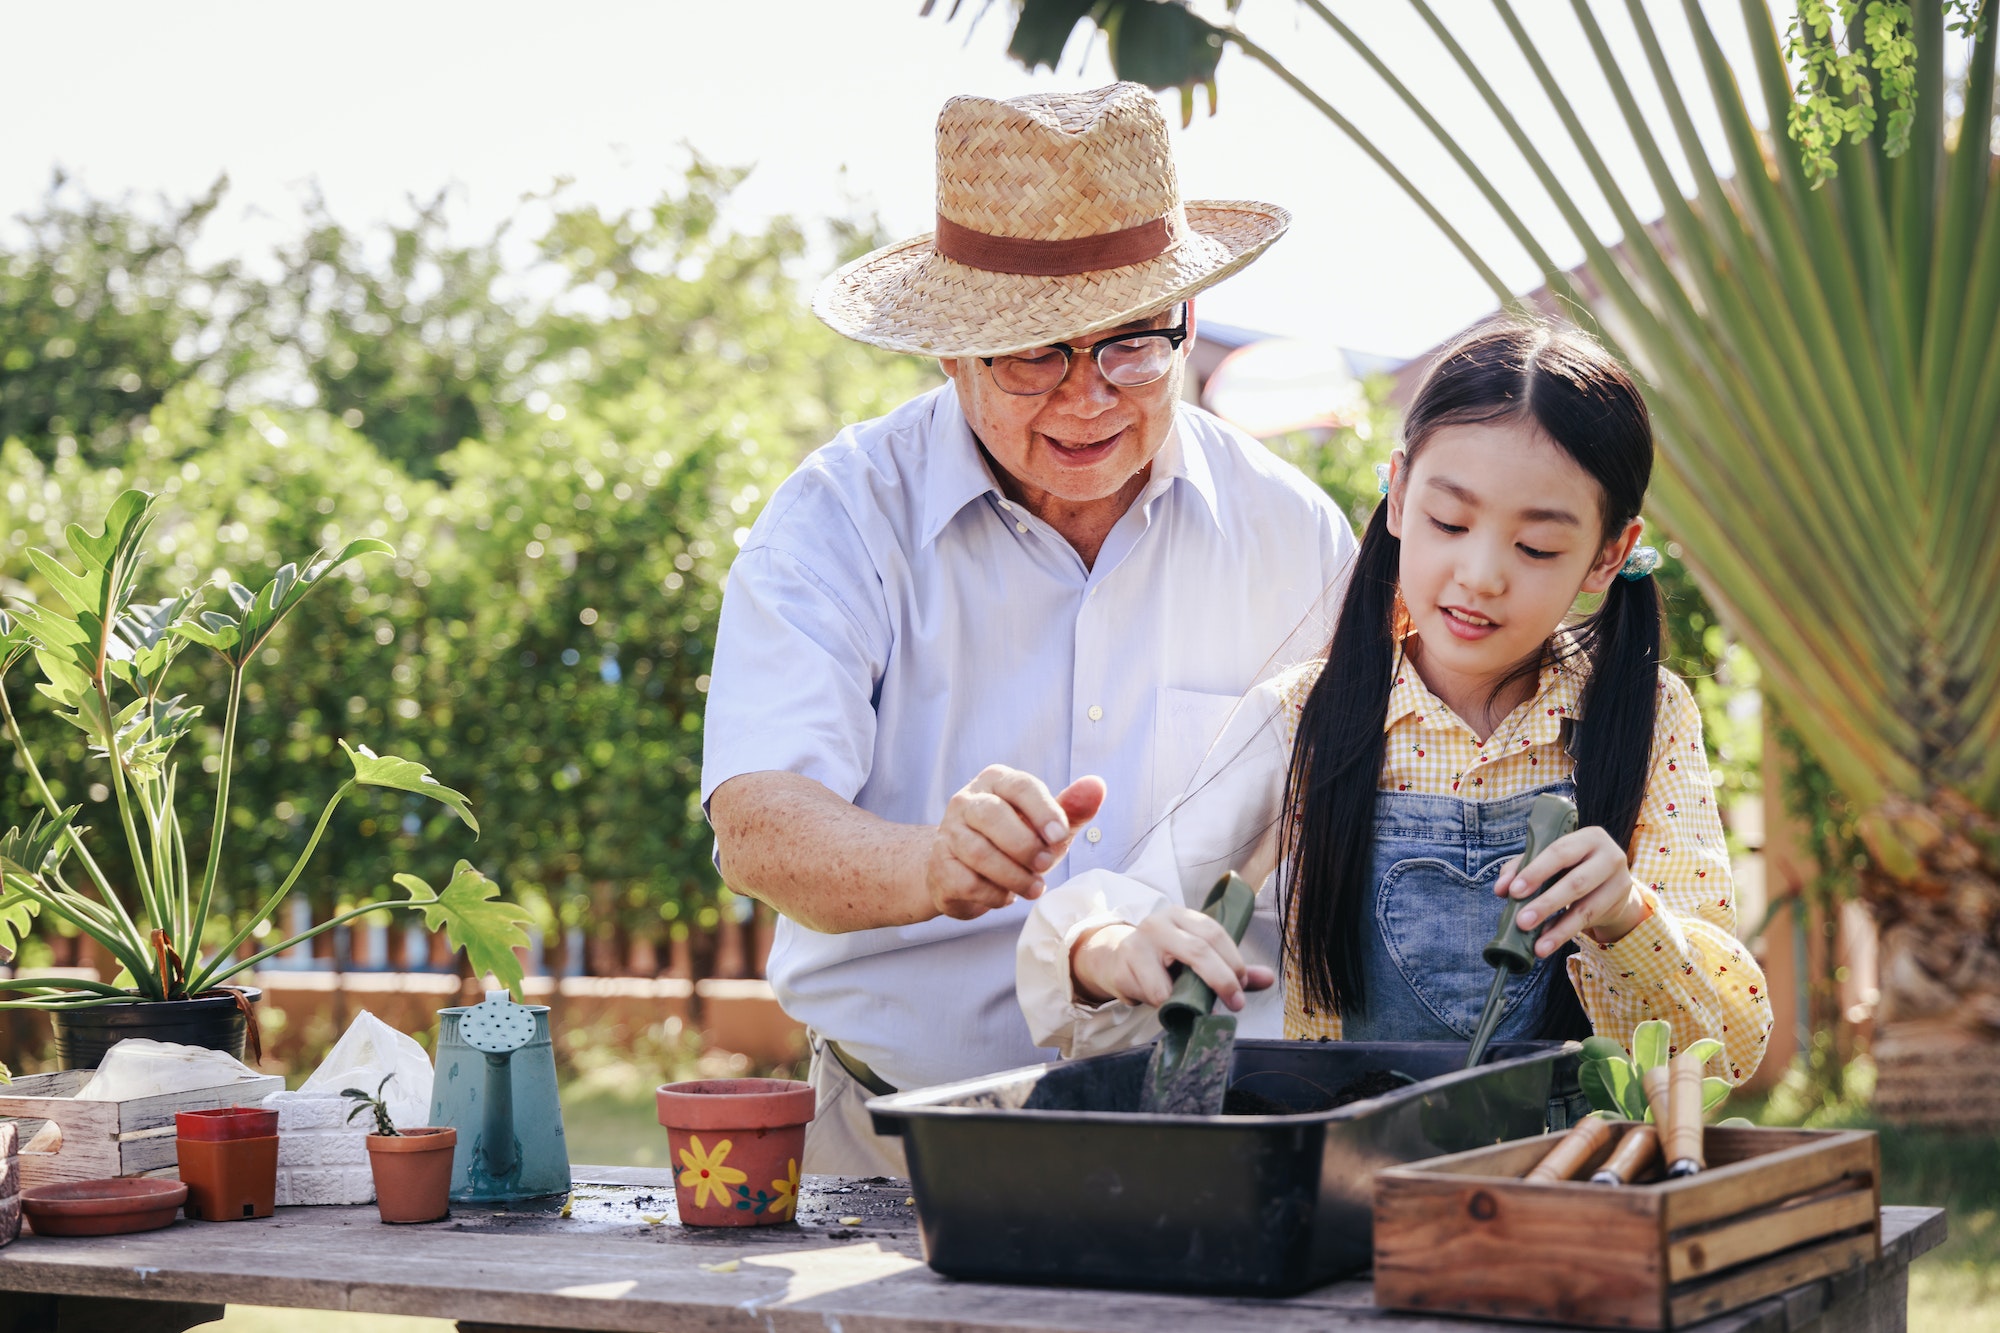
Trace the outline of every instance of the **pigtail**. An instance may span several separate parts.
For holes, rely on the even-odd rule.
[[[1629,854],[1651,767],[1651,753],[1659,696],[1659,672],[1663,648],[1662,607],[1654,579],[1617,577],[1607,590],[1597,611],[1577,627],[1573,642],[1587,660],[1589,675],[1577,707],[1581,718],[1572,748],[1580,825],[1602,827]],[[1568,960],[1578,949],[1572,941],[1549,960],[1558,973],[1539,1037],[1572,1041],[1590,1036],[1594,1029],[1567,975]]]
[[[1580,824],[1603,827],[1616,843],[1629,851],[1649,776],[1658,702],[1663,640],[1662,608],[1655,581],[1649,576],[1631,580],[1620,575],[1604,595],[1599,609],[1579,627],[1580,647],[1588,654],[1589,674],[1577,708],[1581,719],[1576,735],[1575,772]]]
[[[1286,782],[1281,829],[1283,904],[1290,924],[1286,932],[1287,967],[1309,1011],[1361,1013],[1364,997],[1362,950],[1367,904],[1374,888],[1371,874],[1377,789],[1385,754],[1384,719],[1392,688],[1396,602],[1401,543],[1387,528],[1388,502],[1379,503],[1364,533],[1326,662],[1303,707]]]

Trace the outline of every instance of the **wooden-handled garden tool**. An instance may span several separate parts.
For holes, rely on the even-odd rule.
[[[1158,1009],[1162,1032],[1150,1060],[1140,1108],[1152,1114],[1220,1115],[1232,1068],[1237,1025],[1234,1015],[1211,1013],[1216,993],[1193,969],[1179,965],[1170,997]],[[1217,882],[1208,895],[1202,911],[1223,926],[1233,941],[1241,942],[1255,908],[1255,890],[1233,871]]]
[[[1515,924],[1520,909],[1538,900],[1563,874],[1557,873],[1531,898],[1506,900],[1496,935],[1483,951],[1484,960],[1497,970],[1472,1040],[1464,1068],[1475,1068],[1483,1059],[1501,1017],[1507,980],[1532,968],[1536,961],[1533,945],[1547,922],[1531,934]],[[1575,805],[1561,797],[1545,794],[1536,797],[1530,810],[1526,843],[1517,868],[1526,868],[1542,850],[1575,829],[1579,818]]]

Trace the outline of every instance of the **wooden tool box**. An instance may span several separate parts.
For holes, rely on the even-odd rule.
[[[1572,1181],[1530,1183],[1522,1178],[1562,1136],[1555,1133],[1383,1170],[1374,1179],[1374,1299],[1381,1308],[1546,1321],[1612,1329],[1681,1328],[1880,1255],[1879,1150],[1873,1132],[1711,1127],[1706,1133],[1707,1170],[1687,1179],[1663,1180],[1658,1166],[1634,1185],[1618,1187],[1587,1182],[1633,1122],[1617,1122],[1614,1134]]]
[[[282,1077],[266,1076],[211,1088],[117,1101],[78,1101],[73,1095],[93,1076],[94,1070],[73,1070],[19,1078],[0,1089],[0,1117],[12,1117],[19,1134],[21,1188],[72,1181],[177,1172],[175,1112],[254,1104],[285,1086]],[[53,1152],[28,1150],[44,1122],[52,1122],[60,1129],[61,1140]]]

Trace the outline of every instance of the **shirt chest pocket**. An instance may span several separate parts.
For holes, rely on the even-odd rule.
[[[1158,813],[1185,791],[1240,699],[1237,695],[1161,687],[1158,692],[1153,738],[1152,809]]]

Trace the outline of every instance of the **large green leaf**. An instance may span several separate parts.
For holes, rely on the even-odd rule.
[[[1581,1065],[1579,1073],[1580,1083],[1593,1109],[1629,1119],[1642,1119],[1645,1112],[1645,1098],[1635,1068],[1621,1055],[1612,1058],[1589,1060]]]
[[[282,565],[262,587],[254,591],[239,583],[230,583],[225,589],[235,613],[203,609],[197,616],[177,620],[171,628],[179,636],[212,649],[236,667],[243,667],[263,646],[277,626],[339,566],[362,555],[396,553],[388,543],[370,537],[352,540],[334,554],[316,553],[302,571],[296,564]]]
[[[70,844],[67,834],[72,821],[81,807],[74,804],[52,820],[43,812],[36,812],[25,829],[13,827],[0,840],[0,871],[38,881],[58,867]]]
[[[436,780],[424,765],[394,756],[377,756],[368,746],[350,747],[344,739],[338,743],[354,765],[356,783],[363,785],[397,789],[425,796],[444,804],[456,814],[478,835],[479,826],[466,797]]]
[[[1635,1027],[1632,1045],[1633,1058],[1641,1074],[1669,1062],[1672,1033],[1671,1025],[1663,1020],[1648,1020]]]
[[[490,974],[499,979],[518,999],[522,994],[523,965],[515,950],[528,948],[530,941],[522,927],[533,919],[522,907],[499,899],[499,886],[462,859],[442,893],[433,892],[425,881],[412,874],[398,874],[394,880],[410,894],[408,905],[420,908],[431,931],[444,929],[453,948],[464,950],[476,976]]]
[[[18,946],[26,936],[38,909],[38,903],[24,891],[7,887],[4,881],[6,876],[0,876],[0,952],[11,957],[18,952]]]

